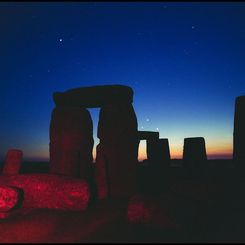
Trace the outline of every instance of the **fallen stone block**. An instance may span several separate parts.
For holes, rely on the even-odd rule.
[[[5,176],[7,175],[0,176],[0,185],[4,185],[16,187],[22,189],[24,193],[24,197],[22,205],[23,208],[42,208],[55,209],[77,211],[84,210],[87,208],[90,197],[90,192],[89,187],[86,181],[65,176],[54,175],[50,174],[22,174],[20,175],[13,175]]]
[[[8,212],[18,207],[22,204],[23,198],[23,192],[21,189],[14,187],[4,185],[0,185],[0,212]]]

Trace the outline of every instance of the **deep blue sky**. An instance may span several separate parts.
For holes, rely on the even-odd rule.
[[[0,3],[0,141],[0,157],[3,158],[9,148],[23,149],[25,159],[49,159],[49,123],[54,104],[51,93],[82,86],[109,84],[123,84],[131,86],[134,91],[134,106],[138,119],[138,130],[159,130],[161,138],[168,138],[170,143],[172,158],[182,156],[184,137],[205,136],[207,151],[210,158],[232,153],[233,118],[235,97],[245,93],[245,3],[169,3],[165,2],[153,3],[140,2],[134,3],[79,3],[59,2],[35,3]],[[96,134],[98,118],[98,109],[91,110],[94,121],[95,144],[99,144]],[[141,144],[142,150],[145,144]]]

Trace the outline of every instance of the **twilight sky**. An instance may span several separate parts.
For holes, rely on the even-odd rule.
[[[128,3],[110,3],[58,2],[8,3],[0,2],[0,161],[4,156],[9,148],[22,149],[26,160],[47,160],[49,156],[49,124],[54,103],[52,99],[53,92],[84,86],[112,84],[123,84],[132,87],[134,91],[134,107],[138,120],[138,130],[160,131],[160,138],[169,138],[171,158],[182,158],[184,137],[201,136],[205,138],[208,158],[230,158],[232,153],[234,103],[237,96],[245,94],[245,3],[180,3],[169,2],[149,3],[144,2]],[[94,133],[95,145],[99,144],[96,135],[99,109],[90,109],[94,124]],[[140,158],[144,158],[145,145],[143,141],[140,145]]]

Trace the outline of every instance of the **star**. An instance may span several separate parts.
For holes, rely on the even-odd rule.
[[[59,42],[62,42],[64,40],[61,38],[60,37]]]
[[[156,128],[157,131],[159,131],[159,128]]]
[[[191,26],[192,29],[195,29],[195,26]]]

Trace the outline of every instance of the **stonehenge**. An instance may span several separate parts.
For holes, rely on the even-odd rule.
[[[132,105],[133,99],[133,90],[129,87],[121,85],[108,85],[104,86],[83,87],[69,90],[62,93],[58,92],[54,93],[53,97],[56,107],[53,111],[50,126],[50,172],[54,174],[59,174],[90,179],[91,175],[93,140],[92,133],[93,127],[89,111],[85,108],[101,107],[100,112],[97,136],[101,140],[97,148],[95,167],[94,171],[97,188],[97,195],[99,199],[103,199],[107,197],[117,197],[128,196],[132,194],[136,191],[136,172],[138,151],[137,128],[137,119]],[[80,176],[75,175],[80,167]]]
[[[135,195],[138,191],[137,167],[138,159],[138,149],[140,140],[146,140],[147,146],[148,175],[155,188],[158,184],[163,189],[164,179],[168,179],[168,171],[164,171],[170,166],[170,152],[168,139],[159,137],[159,132],[147,131],[138,131],[137,118],[133,106],[133,91],[130,87],[119,85],[84,87],[54,93],[53,98],[56,106],[52,111],[49,134],[50,138],[50,165],[49,174],[19,175],[23,155],[22,151],[15,149],[10,149],[7,153],[0,178],[0,200],[3,204],[0,208],[1,218],[20,203],[21,193],[25,193],[24,207],[53,208],[68,210],[83,210],[87,207],[92,194],[91,190],[96,184],[96,195],[98,199],[129,197]],[[203,171],[207,160],[205,141],[203,137],[184,138],[183,161],[184,168],[194,174]],[[244,149],[245,141],[245,120],[243,116],[245,112],[245,95],[236,98],[234,122],[234,161],[239,167],[245,159]],[[87,108],[100,107],[97,135],[100,141],[96,148],[96,158],[94,164],[92,153],[94,144],[93,133],[93,123],[90,113]],[[12,199],[5,194],[6,190],[12,195]],[[4,198],[8,199],[10,203],[4,203]]]

